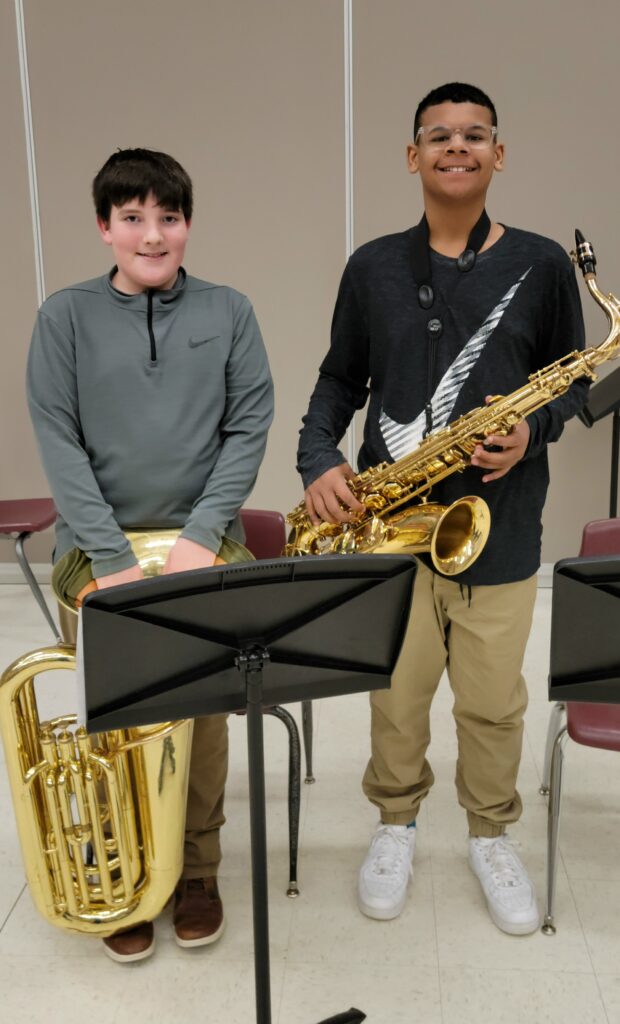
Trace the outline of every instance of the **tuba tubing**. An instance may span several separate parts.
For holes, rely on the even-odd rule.
[[[30,892],[37,909],[49,922],[68,931],[104,937],[156,917],[167,902],[182,872],[185,817],[193,722],[188,720],[106,732],[92,736],[76,724],[76,714],[62,715],[50,721],[40,722],[35,687],[39,675],[76,669],[75,648],[69,643],[35,650],[19,658],[7,668],[0,679],[0,725],[24,865]],[[157,534],[149,533],[150,576],[163,566],[170,546],[170,530],[158,551]]]

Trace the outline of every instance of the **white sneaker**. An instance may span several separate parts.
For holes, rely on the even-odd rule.
[[[412,863],[416,838],[416,827],[379,824],[372,838],[369,850],[360,870],[358,885],[358,906],[362,913],[371,918],[382,920],[388,920],[399,916],[405,906],[407,886],[413,874]]]
[[[505,835],[492,838],[469,837],[469,864],[479,880],[485,896],[491,918],[498,928],[510,934],[528,934],[538,929],[540,922],[533,885],[515,849],[516,844]]]

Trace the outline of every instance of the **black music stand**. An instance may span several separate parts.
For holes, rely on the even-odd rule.
[[[266,836],[262,706],[389,687],[408,620],[416,565],[414,559],[404,554],[294,558],[219,567],[151,579],[90,595],[83,607],[84,674],[88,729],[93,732],[246,709],[247,718],[257,1024],[271,1024]],[[362,1012],[354,1009],[330,1019],[333,1024],[354,1024],[365,1019]],[[124,652],[109,672],[110,651]]]
[[[555,565],[553,583],[549,699],[555,701],[580,701],[611,704],[620,703],[620,556],[594,556],[596,557],[564,559]]]
[[[612,437],[610,487],[610,506],[609,517],[614,519],[617,515],[618,478],[618,469],[620,458],[620,367],[604,378],[600,382],[590,389],[587,402],[578,413],[578,417],[587,427],[591,427],[594,423],[608,415],[612,415]]]

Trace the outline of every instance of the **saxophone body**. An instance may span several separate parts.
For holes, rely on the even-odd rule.
[[[591,295],[606,313],[611,329],[600,346],[572,352],[530,376],[526,384],[508,396],[495,396],[486,406],[473,409],[449,425],[428,435],[414,451],[392,463],[383,462],[355,476],[349,483],[350,489],[365,508],[354,520],[347,524],[312,523],[302,501],[286,518],[291,528],[285,555],[368,553],[429,553],[437,570],[447,576],[457,575],[472,565],[484,548],[490,529],[490,515],[487,504],[477,496],[464,497],[447,508],[429,501],[430,492],[437,483],[470,465],[474,449],[490,435],[505,436],[530,414],[564,394],[577,379],[585,377],[595,380],[597,366],[620,355],[620,302],[613,294],[605,295],[598,287],[595,274],[596,261],[591,245],[576,231],[576,251],[570,255],[579,264]]]
[[[28,653],[9,666],[0,678],[0,725],[28,885],[35,906],[50,923],[69,931],[103,937],[153,918],[163,909],[182,872],[185,815],[193,722],[183,721],[89,735],[83,726],[76,727],[76,714],[67,714],[48,721],[40,721],[35,687],[40,676],[76,668],[75,647],[65,643]],[[177,531],[128,535],[145,575],[154,575],[162,569]],[[110,651],[111,672],[119,652]]]

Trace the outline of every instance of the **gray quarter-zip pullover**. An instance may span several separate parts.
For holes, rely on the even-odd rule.
[[[28,402],[45,470],[58,510],[56,560],[72,547],[79,547],[92,559],[95,578],[128,568],[136,562],[122,530],[181,527],[183,536],[217,552],[224,534],[234,539],[244,539],[237,513],[252,489],[263,455],[273,412],[273,388],[264,345],[250,301],[235,290],[189,277],[181,270],[173,289],[128,295],[115,290],[108,275],[61,290],[48,298],[39,311],[33,334],[27,369]]]

